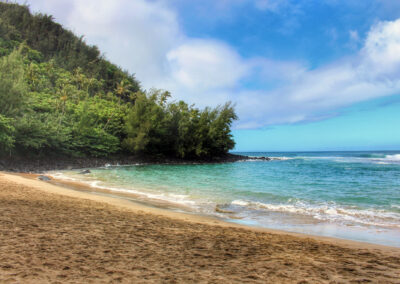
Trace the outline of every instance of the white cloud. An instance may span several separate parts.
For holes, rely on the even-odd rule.
[[[31,5],[34,10],[40,10],[52,14],[65,25],[77,32],[86,36],[89,43],[97,44],[110,60],[135,73],[145,88],[156,87],[171,90],[175,98],[184,99],[199,106],[214,105],[230,100],[237,103],[237,108],[240,119],[238,128],[261,127],[273,124],[292,123],[325,118],[336,112],[338,108],[373,98],[390,95],[400,92],[400,20],[380,23],[371,28],[360,51],[355,55],[312,70],[304,62],[285,62],[264,58],[244,58],[231,46],[218,40],[191,38],[185,35],[174,10],[165,1],[125,0],[89,0],[85,1],[75,0],[32,0]],[[260,0],[255,2],[260,8],[271,9],[284,5],[287,1],[266,1]],[[359,36],[353,31],[349,31],[349,35],[354,39]]]
[[[349,42],[345,45],[351,49],[356,50],[357,50],[360,44],[362,43],[361,40],[360,36],[357,30],[350,30],[348,34],[349,38]]]
[[[50,0],[31,0],[30,4],[33,9],[43,11],[54,15],[57,20],[78,34],[84,34],[88,43],[98,45],[100,50],[104,52],[107,58],[131,72],[135,72],[145,87],[153,86],[170,72],[166,54],[178,44],[182,43],[184,35],[180,29],[175,12],[160,1],[130,0],[117,0],[113,1],[105,0],[60,0],[56,1]]]
[[[249,67],[231,47],[223,43],[210,40],[192,40],[183,44],[172,50],[167,54],[167,58],[170,64],[172,70],[171,75],[174,81],[179,85],[193,89],[198,89],[205,90],[213,88],[226,88],[236,86],[238,82],[248,71]]]
[[[255,7],[260,10],[265,11],[278,12],[280,8],[289,4],[287,0],[256,0],[254,3]]]
[[[243,122],[247,123],[253,120],[259,122],[259,126],[280,123],[290,123],[316,119],[325,116],[339,108],[370,99],[396,94],[400,92],[400,20],[389,22],[382,22],[373,27],[368,34],[363,47],[356,56],[344,59],[336,63],[300,73],[295,79],[286,81],[288,87],[281,87],[269,92],[259,92],[255,94],[245,92],[239,95],[240,102],[245,102],[251,96],[251,105],[245,104],[245,108],[239,110],[245,114]],[[242,108],[239,102],[238,106]]]
[[[162,79],[170,72],[166,56],[169,51],[182,41],[183,36],[178,25],[177,18],[174,12],[166,7],[160,2],[151,2],[140,0],[133,1],[127,0],[112,1],[106,0],[97,0],[81,1],[75,0],[76,11],[69,16],[68,20],[68,24],[87,35],[90,42],[97,43],[110,60],[128,69],[132,72],[137,72],[137,76],[143,83],[146,88]]]
[[[390,81],[395,80],[399,80],[400,70],[400,18],[396,21],[390,22],[383,22],[379,23],[371,29],[361,53],[363,57],[363,66],[365,75],[376,79],[378,77],[383,79],[383,76]]]
[[[351,41],[358,42],[360,39],[358,32],[355,30],[350,30],[349,32],[349,36],[351,40]]]

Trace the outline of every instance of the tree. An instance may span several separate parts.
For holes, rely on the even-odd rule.
[[[12,149],[15,141],[13,136],[15,129],[12,124],[13,120],[4,116],[0,114],[0,153],[5,152]]]
[[[0,58],[0,114],[8,117],[12,117],[22,112],[25,106],[26,101],[27,97],[27,85],[25,81],[25,75],[24,66],[21,54],[21,49],[13,51],[10,55],[6,56]]]
[[[37,154],[51,153],[85,156],[107,156],[122,151],[158,156],[185,158],[208,158],[224,154],[234,147],[234,143],[231,133],[231,125],[236,116],[233,106],[229,104],[215,108],[199,109],[182,101],[176,102],[170,100],[171,95],[168,91],[153,89],[147,92],[142,91],[139,83],[133,75],[104,59],[97,47],[87,45],[82,37],[78,37],[55,22],[51,16],[40,14],[32,15],[27,7],[0,1],[0,152],[9,152]]]
[[[162,99],[164,94],[158,91],[154,91],[147,95],[144,93],[139,94],[134,105],[129,112],[126,124],[126,128],[127,138],[125,139],[123,144],[125,148],[134,153],[163,154],[168,147],[163,139],[166,135],[167,129],[165,122],[166,122],[166,115],[165,110],[159,103]]]

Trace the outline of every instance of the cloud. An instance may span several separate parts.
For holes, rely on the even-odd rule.
[[[357,30],[350,30],[348,33],[349,39],[348,43],[345,45],[349,48],[353,50],[359,49],[358,48],[361,43],[361,39],[359,34]]]
[[[303,72],[292,80],[287,80],[287,87],[281,87],[269,92],[250,93],[245,91],[239,95],[239,106],[244,118],[243,125],[247,125],[252,121],[257,121],[259,127],[272,124],[301,122],[323,118],[335,112],[339,108],[363,101],[384,96],[394,95],[400,92],[400,19],[392,22],[381,22],[370,29],[363,47],[356,56],[345,58],[333,64],[323,66],[316,69]],[[251,96],[251,104],[245,102]],[[240,107],[242,102],[245,108]]]
[[[260,10],[265,11],[278,12],[281,8],[289,5],[289,2],[286,0],[255,0],[254,3],[255,7]]]
[[[201,106],[221,104],[228,100],[236,103],[239,117],[238,128],[255,128],[278,124],[306,122],[326,118],[337,114],[338,109],[359,102],[400,92],[400,20],[377,23],[371,28],[358,52],[352,56],[312,69],[304,61],[281,61],[260,57],[245,58],[227,43],[215,39],[193,38],[186,35],[175,10],[166,1],[124,0],[83,0],[34,0],[30,4],[35,11],[39,10],[52,14],[66,26],[81,34],[85,35],[89,43],[98,45],[110,60],[135,73],[145,88],[156,87],[170,90],[175,98],[183,99]],[[273,10],[284,6],[286,1],[260,1],[253,2],[261,8]],[[355,31],[349,31],[349,36],[355,40],[361,41]]]
[[[188,100],[195,103],[201,107],[212,105],[221,104],[231,99],[237,88],[240,88],[240,80],[250,74],[252,65],[241,57],[234,49],[225,43],[213,40],[193,39],[187,39],[184,43],[169,51],[166,55],[169,71],[161,81],[156,82],[158,87],[170,90],[176,98],[181,99]]]
[[[166,55],[169,51],[184,41],[184,36],[178,23],[177,16],[175,12],[167,7],[162,1],[128,0],[88,0],[84,1],[76,0],[30,0],[30,6],[35,11],[42,11],[54,15],[57,20],[78,34],[83,34],[88,43],[97,45],[111,61],[135,73],[145,87],[156,86],[155,82],[162,80],[170,72]]]
[[[201,89],[202,91],[213,88],[226,88],[236,86],[241,78],[248,72],[249,66],[231,47],[221,42],[209,40],[191,40],[168,52],[167,57],[171,67],[171,78],[178,84],[193,89]]]
[[[358,32],[355,30],[350,30],[349,32],[349,36],[352,42],[353,41],[358,42],[360,39]]]
[[[200,2],[203,6],[210,5],[217,9],[226,11],[233,7],[237,7],[246,8],[251,7],[256,9],[262,11],[277,13],[284,9],[290,9],[294,7],[293,0],[216,0],[218,1],[212,0],[204,0]],[[193,4],[196,5],[196,3]]]
[[[387,83],[398,83],[400,72],[400,19],[390,22],[381,22],[374,26],[370,31],[364,46],[361,52],[361,56],[363,57],[362,68],[364,68],[365,75],[377,79],[379,78],[387,81]]]

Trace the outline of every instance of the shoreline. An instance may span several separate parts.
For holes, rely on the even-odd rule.
[[[58,170],[76,170],[88,168],[95,168],[104,166],[107,164],[112,166],[129,165],[141,164],[144,165],[167,164],[198,164],[221,163],[229,163],[251,159],[256,160],[271,160],[267,157],[252,157],[228,153],[226,155],[219,157],[215,157],[211,159],[192,159],[162,158],[158,158],[147,156],[134,156],[118,155],[107,157],[70,157],[55,155],[43,156],[39,157],[16,155],[18,156],[6,156],[0,157],[0,171],[20,173],[43,173],[47,171]]]
[[[61,177],[63,176],[53,175],[57,172],[49,172],[48,174],[53,179],[48,182],[54,184],[71,189],[85,192],[92,194],[110,196],[108,197],[126,199],[134,203],[138,203],[148,207],[153,207],[186,214],[202,216],[206,218],[216,219],[234,226],[240,226],[244,228],[251,228],[276,232],[295,234],[319,238],[324,238],[338,240],[351,241],[368,244],[381,245],[400,249],[400,245],[397,238],[400,231],[395,228],[389,228],[385,231],[380,228],[354,227],[337,224],[324,223],[317,220],[307,220],[308,224],[313,224],[312,228],[299,225],[295,223],[286,223],[286,219],[278,226],[261,225],[260,223],[251,222],[246,221],[245,217],[237,216],[234,211],[222,209],[217,202],[214,207],[209,207],[205,210],[201,210],[192,204],[188,204],[184,202],[180,202],[167,198],[150,196],[139,189],[135,189],[133,193],[123,188],[104,185],[102,186],[97,186],[97,182],[88,182],[76,177],[72,179]],[[303,220],[308,217],[301,216],[296,218]],[[379,235],[374,237],[374,233]],[[323,229],[327,230],[324,233]]]
[[[161,201],[156,203],[139,200],[135,197],[135,194],[115,192],[110,190],[95,188],[81,182],[69,181],[53,178],[48,182],[37,180],[38,174],[14,173],[6,173],[0,171],[0,176],[5,176],[13,181],[21,182],[24,185],[33,185],[38,189],[50,193],[59,194],[64,196],[80,198],[103,202],[136,212],[142,212],[190,222],[199,222],[203,224],[207,224],[238,228],[259,232],[288,235],[303,238],[311,238],[320,241],[325,241],[346,246],[371,249],[397,250],[400,254],[400,247],[365,242],[348,239],[325,236],[281,230],[231,222],[220,217],[203,214],[189,210],[182,205],[181,207],[175,204],[171,207],[169,202],[165,201]],[[14,179],[10,177],[19,177],[23,179]],[[43,185],[52,185],[50,187]]]
[[[46,282],[108,283],[112,282],[169,283],[351,283],[356,282],[397,283],[400,276],[400,249],[396,248],[326,237],[311,236],[268,229],[255,228],[226,222],[208,217],[171,211],[160,208],[150,207],[131,201],[79,191],[37,180],[34,175],[0,172],[0,277],[0,282]]]

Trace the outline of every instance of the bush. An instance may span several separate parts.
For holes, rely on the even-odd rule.
[[[0,153],[4,153],[12,149],[14,145],[15,140],[14,139],[14,135],[15,129],[12,124],[13,120],[4,116],[0,114]]]

